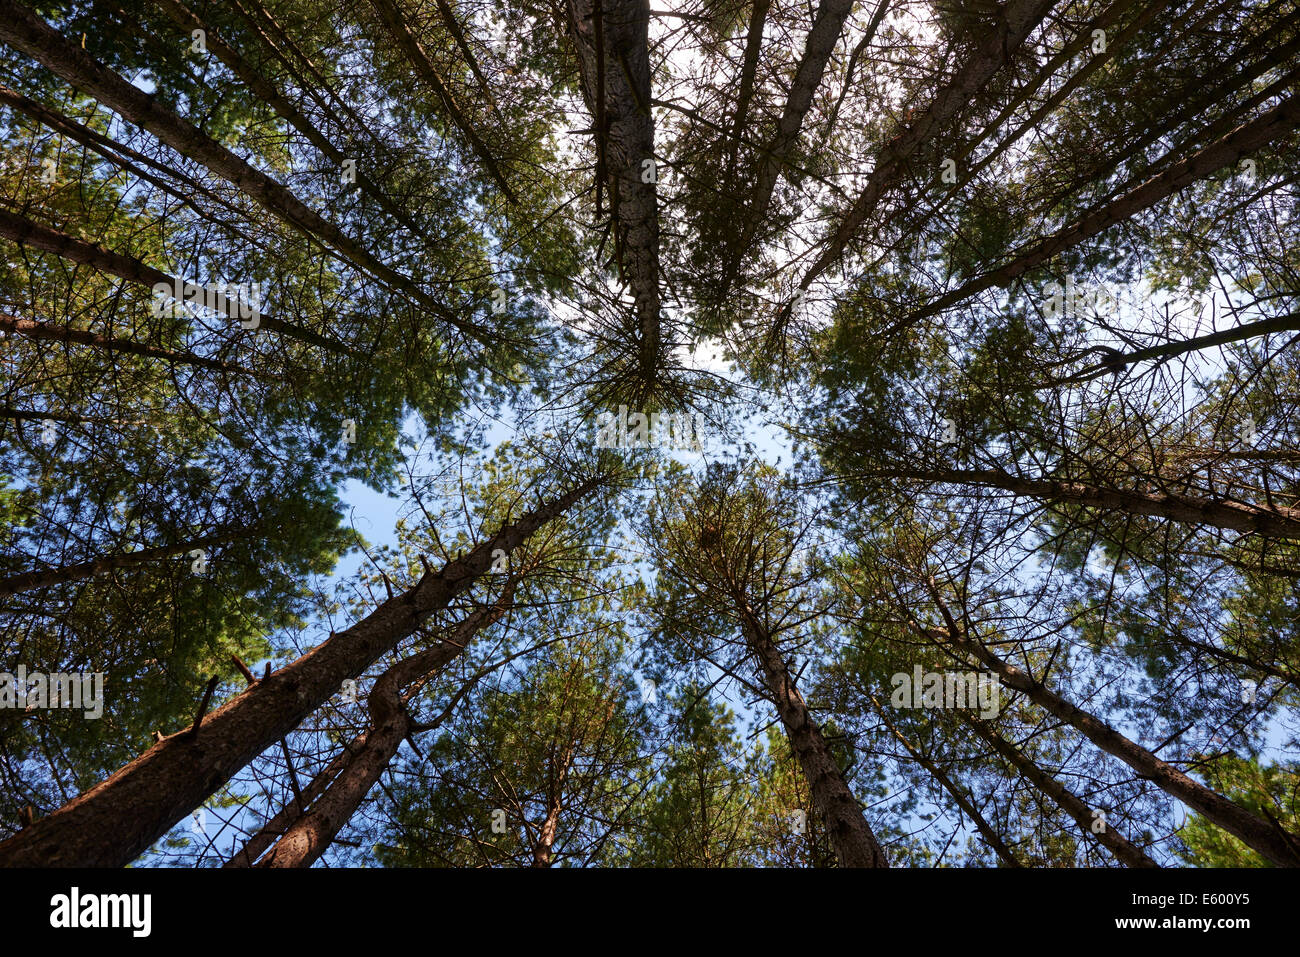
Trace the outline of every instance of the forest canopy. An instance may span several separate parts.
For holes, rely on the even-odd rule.
[[[1300,859],[1300,230],[1300,9],[1295,0],[681,0],[652,7],[648,0],[0,0],[0,865],[33,867],[1297,867]]]

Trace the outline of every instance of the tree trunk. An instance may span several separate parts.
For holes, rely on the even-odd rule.
[[[1133,37],[1141,32],[1153,18],[1170,5],[1171,0],[1156,0],[1148,5],[1117,35],[1108,34],[1108,46],[1104,53],[1089,56],[1084,66],[1075,72],[1041,104],[1014,131],[1000,139],[992,150],[967,170],[948,195],[954,195],[1006,150],[1016,143],[1062,103],[1065,98],[1127,47]],[[1058,58],[1069,59],[1091,43],[1091,30],[1083,30],[1043,73],[1054,76],[1059,66]],[[1132,5],[1132,0],[1124,0],[1111,5],[1094,23],[1097,28],[1107,28],[1128,7]],[[1023,98],[1017,97],[1017,103],[1007,105],[998,119],[985,130],[988,134],[998,129]],[[1191,7],[1169,25],[1170,34],[1174,33],[1196,8]],[[969,148],[958,152],[957,162],[969,154]],[[981,141],[973,140],[970,148]]]
[[[494,549],[510,552],[541,527],[606,480],[596,475],[563,495],[500,529],[497,534],[436,572],[428,571],[413,587],[378,606],[370,615],[252,687],[205,718],[197,735],[184,731],[163,739],[137,759],[47,817],[0,844],[0,866],[125,866],[265,749],[270,747],[335,694],[345,679],[355,678],[490,569]]]
[[[43,225],[27,220],[4,209],[0,209],[0,236],[20,244],[39,249],[149,288],[161,283],[171,288],[185,288],[183,282],[132,257],[114,252]],[[258,328],[264,328],[335,353],[364,358],[362,354],[335,340],[327,338],[300,326],[261,314]],[[221,311],[229,316],[238,315],[239,304],[222,295]]]
[[[356,109],[333,89],[329,78],[259,0],[251,0],[246,4],[238,0],[228,0],[229,7],[237,12],[247,27],[275,56],[288,72],[291,84],[312,100],[324,116],[328,116],[340,129],[363,132],[377,147],[383,144]]]
[[[45,410],[22,410],[0,405],[0,418],[22,421],[48,421],[103,425],[111,425],[131,427],[143,427],[149,425],[148,420],[127,420],[96,416],[91,416],[72,413],[64,413]]]
[[[307,807],[319,797],[348,764],[366,739],[364,733],[353,738],[328,766],[316,774],[309,785],[301,791],[300,799],[290,800],[248,840],[241,849],[224,864],[222,868],[249,868],[305,813]]]
[[[1099,378],[1113,373],[1120,362],[1125,366],[1154,359],[1164,361],[1176,356],[1280,332],[1300,332],[1300,309],[1283,316],[1250,322],[1212,333],[1163,344],[1108,357],[1106,362],[1091,366],[1068,378],[1063,382],[1079,382]]]
[[[875,210],[885,191],[904,174],[907,160],[923,146],[945,131],[947,125],[1009,60],[1054,4],[1055,0],[1011,0],[1002,8],[998,25],[987,33],[972,58],[962,66],[952,81],[937,93],[930,106],[879,151],[867,185],[837,230],[826,242],[826,248],[799,282],[800,289],[806,289],[839,259],[847,245]]]
[[[1243,532],[1252,532],[1267,538],[1300,539],[1300,509],[1278,505],[1267,506],[1181,493],[1109,488],[1080,482],[1021,478],[998,470],[920,469],[866,471],[871,476],[913,479],[935,483],[982,486],[1002,489],[1047,502],[1064,502]]]
[[[905,317],[885,334],[903,329],[994,286],[1002,286],[1065,251],[1169,197],[1191,184],[1237,162],[1244,156],[1287,134],[1300,123],[1300,94],[1293,93],[1281,103],[1258,118],[1239,127],[1186,160],[1177,163],[1104,206],[1092,209],[1074,222],[1019,254],[1008,264],[977,277]]]
[[[639,374],[643,383],[650,383],[658,367],[660,348],[659,235],[656,183],[645,181],[646,162],[656,163],[648,46],[649,6],[647,0],[569,0],[571,29],[578,54],[584,98],[594,119],[595,132],[608,180],[617,257],[635,298],[634,311],[639,329]]]
[[[775,136],[759,159],[757,179],[749,206],[745,211],[740,241],[729,258],[730,266],[722,284],[721,293],[725,296],[739,268],[741,260],[750,253],[751,246],[766,216],[777,179],[797,141],[801,127],[853,4],[853,0],[820,0],[812,27],[806,39],[804,53],[799,62]]]
[[[840,867],[889,867],[886,858],[811,714],[775,644],[764,626],[748,608],[741,608],[741,622],[749,648],[761,667],[766,686],[786,731],[793,753],[797,756],[810,789],[813,804],[827,830]]]
[[[1008,867],[1018,867],[1022,866],[1000,835],[977,809],[971,800],[953,780],[934,762],[929,759],[920,749],[909,741],[885,715],[883,707],[873,698],[878,716],[888,729],[907,751],[953,798],[964,813],[969,817],[1000,861]]]
[[[253,866],[259,868],[307,868],[322,855],[384,772],[411,731],[411,719],[404,709],[399,709],[382,722],[372,724],[363,736],[358,750],[346,767],[330,784],[326,791],[305,814],[299,816],[270,851]]]
[[[1234,122],[1260,105],[1286,92],[1300,77],[1300,70],[1293,69],[1279,74],[1277,80],[1261,88],[1255,82],[1267,73],[1276,72],[1275,68],[1292,62],[1296,53],[1300,51],[1300,35],[1280,47],[1267,44],[1272,35],[1266,35],[1248,44],[1242,56],[1264,50],[1263,56],[1246,64],[1216,86],[1199,88],[1174,111],[1127,147],[1125,156],[1109,160],[1096,171],[1095,177],[1104,177],[1117,167],[1121,158],[1140,156],[1147,147],[1162,137],[1171,137],[1177,128],[1195,118],[1203,116],[1214,106],[1224,102],[1240,90],[1255,89],[1252,93],[1234,107],[1234,112],[1222,114],[1207,127],[1188,134],[1174,143],[1173,148],[1151,165],[1145,167],[1147,172],[1134,175],[1112,188],[1101,202],[1106,202],[1127,191],[1152,175],[1152,170],[1170,163],[1171,158],[1185,154],[1188,146],[1193,140],[1216,138],[1231,130]]]
[[[857,65],[861,57],[874,39],[879,27],[887,13],[893,0],[877,0],[877,4],[871,20],[849,56],[842,87],[825,123],[821,134],[823,139],[828,139],[833,131],[844,100],[853,82]]]
[[[207,49],[215,55],[264,102],[296,129],[332,163],[341,170],[346,157],[328,136],[319,130],[265,77],[180,0],[158,0],[158,5],[171,20],[188,33],[196,28],[205,30]],[[414,236],[422,237],[426,230],[379,187],[361,168],[355,171],[357,185],[386,212],[404,225]]]
[[[466,138],[473,151],[488,170],[510,202],[517,202],[516,198],[489,149],[458,105],[451,91],[442,79],[420,43],[407,26],[407,17],[392,0],[370,0],[376,13],[418,75],[434,89],[450,115],[454,124]]]
[[[0,330],[23,335],[31,339],[88,345],[111,352],[121,352],[214,371],[260,378],[275,378],[269,374],[249,370],[234,364],[184,351],[179,351],[143,344],[130,339],[124,339],[75,330],[68,326],[0,314]]]
[[[747,31],[746,43],[742,64],[739,88],[728,157],[728,173],[735,169],[738,147],[748,114],[749,103],[752,95],[767,14],[772,0],[754,0]]]
[[[309,237],[319,237],[354,265],[395,290],[399,290],[426,307],[444,321],[481,342],[494,338],[475,325],[461,319],[431,296],[409,277],[399,273],[369,253],[362,245],[299,200],[287,187],[268,176],[102,64],[62,35],[27,6],[14,0],[0,0],[0,41],[33,58],[72,85],[94,96],[124,119],[144,129],[180,155],[190,157],[234,185],[269,212]]]
[[[84,579],[116,569],[129,568],[186,554],[190,551],[229,541],[239,532],[229,531],[198,538],[179,544],[153,547],[45,570],[25,572],[0,580],[0,598],[27,591]]]
[[[974,715],[962,712],[962,717],[980,737],[1019,770],[1022,775],[1073,818],[1085,834],[1091,834],[1122,863],[1129,867],[1158,868],[1158,864],[1119,833],[1112,824],[1106,823],[1099,832],[1093,833],[1094,817],[1093,810],[1074,794],[1025,755],[1019,748],[1007,741],[986,722]]]
[[[557,832],[559,815],[562,809],[558,795],[549,805],[547,815],[540,829],[537,843],[534,849],[532,867],[537,868],[546,868],[550,867],[552,856],[552,849]]]
[[[1199,783],[1121,734],[1091,714],[1074,706],[1017,668],[1008,664],[978,641],[968,641],[951,627],[937,631],[959,649],[968,651],[993,672],[1008,686],[1024,693],[1039,706],[1076,729],[1100,749],[1119,759],[1169,794],[1183,802],[1216,825],[1237,837],[1277,866],[1300,867],[1300,840]]]
[[[221,202],[207,187],[190,177],[53,109],[4,86],[0,86],[0,103],[20,111],[53,130],[62,133],[123,169],[129,171],[185,203],[206,219],[213,221],[194,204],[195,196],[204,196],[217,203]]]
[[[282,838],[256,867],[271,868],[308,867],[324,853],[383,774],[400,749],[401,743],[413,733],[415,725],[400,694],[403,688],[442,669],[461,654],[478,632],[495,622],[511,607],[516,580],[512,575],[498,601],[489,609],[475,610],[447,639],[390,667],[376,681],[367,699],[371,723],[347,765],[331,782],[321,797],[286,830]]]
[[[491,91],[490,85],[482,73],[476,57],[454,12],[447,0],[437,0],[440,17],[448,30],[452,35],[462,55],[474,76],[482,92],[496,110],[495,99]]]

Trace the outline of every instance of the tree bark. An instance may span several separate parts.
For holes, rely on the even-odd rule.
[[[465,60],[485,97],[491,102],[494,110],[496,106],[490,85],[482,73],[472,49],[454,11],[447,0],[436,0],[440,16],[444,24],[453,37]]]
[[[945,629],[935,629],[939,636],[961,650],[967,651],[997,675],[1008,686],[1027,695],[1031,700],[1059,719],[1069,724],[1100,749],[1122,761],[1166,792],[1189,806],[1217,826],[1232,834],[1277,866],[1300,867],[1300,840],[1201,784],[1121,734],[1090,713],[1076,707],[1032,678],[1022,670],[1008,664],[977,640],[971,641],[950,625]]]
[[[187,351],[173,350],[141,343],[131,340],[76,330],[64,325],[0,314],[0,330],[22,335],[30,339],[87,345],[110,352],[121,352],[214,371],[258,378],[277,378],[268,373],[257,372],[221,360],[203,356]]]
[[[1091,834],[1122,863],[1129,867],[1158,868],[1158,864],[1125,838],[1108,822],[1098,834],[1092,831],[1094,821],[1093,810],[1073,793],[1024,754],[1019,748],[1007,741],[986,722],[972,714],[962,713],[962,717],[980,737],[1013,765],[1030,782],[1074,819],[1085,834]]]
[[[879,702],[875,702],[878,716],[892,734],[903,746],[911,757],[937,781],[953,798],[960,808],[972,821],[991,849],[1002,863],[1009,867],[1021,867],[1022,865],[1000,835],[974,805],[972,801],[962,790],[936,763],[932,761],[915,745],[908,740],[886,716]]]
[[[250,838],[239,851],[224,864],[222,868],[249,868],[305,813],[307,807],[319,797],[344,768],[365,741],[365,733],[353,738],[328,766],[316,774],[308,786],[301,791],[300,800],[290,800]]]
[[[842,104],[852,84],[859,59],[874,39],[879,27],[888,11],[893,0],[877,0],[877,5],[870,22],[850,54],[845,72],[843,85],[824,125],[822,134],[823,138],[828,138],[834,129]]]
[[[971,181],[996,158],[1013,145],[1030,130],[1039,128],[1038,124],[1064,101],[1066,97],[1109,62],[1156,16],[1169,6],[1171,0],[1156,0],[1142,10],[1136,18],[1116,36],[1111,36],[1105,53],[1090,56],[1085,65],[1074,73],[1011,133],[999,140],[994,148],[969,169],[954,188],[952,194]],[[1094,23],[1097,28],[1109,27],[1116,17],[1132,4],[1132,0],[1123,0],[1108,8]],[[1068,60],[1091,42],[1091,32],[1086,30],[1080,32],[1076,41],[1059,55]],[[998,129],[1016,104],[1009,104],[986,132]],[[1191,15],[1194,7],[1189,9],[1169,27],[1171,32],[1176,30],[1183,19]],[[959,162],[970,150],[962,150],[957,158]],[[1055,69],[1049,65],[1048,71],[1055,74]]]
[[[551,864],[553,844],[557,833],[559,816],[562,809],[558,794],[548,807],[548,812],[539,831],[538,841],[534,849],[532,868],[548,868]]]
[[[442,79],[420,43],[407,26],[406,17],[392,0],[371,0],[371,4],[404,55],[415,68],[418,75],[433,88],[444,104],[454,123],[512,204],[517,199],[487,146],[456,102],[453,94]]]
[[[0,0],[0,41],[33,58],[72,85],[96,97],[125,120],[143,128],[179,154],[194,159],[214,174],[229,181],[269,212],[309,237],[318,237],[352,263],[391,288],[402,291],[454,327],[481,342],[493,338],[472,323],[465,322],[424,291],[417,283],[374,257],[362,245],[299,200],[287,187],[266,175],[110,69],[101,64],[74,43],[65,38],[26,5],[13,0]]]
[[[800,281],[800,289],[806,289],[839,259],[847,245],[875,210],[885,191],[902,177],[908,159],[945,129],[946,125],[999,70],[1003,68],[1054,4],[1055,0],[1011,0],[1003,7],[997,26],[985,36],[973,57],[960,68],[952,81],[938,92],[930,106],[908,127],[879,151],[868,183],[836,231],[826,242],[826,248]]]
[[[215,55],[262,100],[272,107],[277,114],[296,129],[332,163],[340,169],[346,157],[323,132],[319,130],[280,92],[278,88],[180,0],[158,0],[158,5],[169,18],[185,31],[204,29],[207,49]],[[356,170],[356,184],[386,212],[403,225],[415,236],[422,238],[426,230],[409,215],[405,209],[391,198],[359,166]]]
[[[513,550],[534,532],[605,481],[605,476],[593,476],[563,495],[500,529],[495,535],[436,572],[428,571],[413,587],[381,604],[370,615],[252,687],[205,718],[197,735],[182,732],[163,739],[138,758],[47,817],[0,844],[0,866],[125,866],[265,749],[273,745],[334,694],[346,678],[355,678],[490,569],[494,549]]]
[[[1300,35],[1280,47],[1267,45],[1263,36],[1243,49],[1243,54],[1266,50],[1258,60],[1252,61],[1215,86],[1199,88],[1176,109],[1126,147],[1126,157],[1140,156],[1145,149],[1158,139],[1171,136],[1179,126],[1205,114],[1216,105],[1222,103],[1239,90],[1254,89],[1256,80],[1283,64],[1289,64],[1300,49]],[[1231,130],[1239,117],[1250,112],[1261,104],[1282,94],[1296,84],[1300,71],[1293,69],[1266,86],[1257,89],[1234,107],[1234,112],[1222,114],[1207,127],[1188,134],[1177,142],[1174,147],[1143,173],[1133,176],[1114,187],[1100,202],[1106,202],[1152,176],[1152,170],[1169,163],[1172,157],[1184,153],[1190,140],[1216,138]],[[1115,157],[1104,164],[1093,175],[1099,178],[1106,175],[1118,165],[1121,157]]]
[[[186,175],[51,108],[4,86],[0,86],[0,103],[24,113],[51,129],[64,134],[121,168],[130,172],[184,202],[205,218],[211,219],[198,208],[194,201],[195,197],[201,195],[220,205],[221,200],[202,184]]]
[[[1065,251],[1169,197],[1191,184],[1219,170],[1233,165],[1244,156],[1259,149],[1294,129],[1300,121],[1300,94],[1293,93],[1280,104],[1254,120],[1242,125],[1187,159],[1173,165],[1121,196],[1103,206],[1093,208],[1077,220],[1016,256],[1010,263],[980,275],[905,317],[883,334],[888,335],[915,324],[994,286],[1002,286]]]
[[[553,848],[555,839],[558,833],[558,823],[560,815],[564,809],[564,788],[575,757],[576,743],[572,738],[564,746],[563,753],[558,762],[555,761],[553,748],[550,768],[547,813],[538,832],[537,842],[534,846],[532,868],[549,868],[553,860]],[[610,709],[606,714],[606,721],[612,714],[613,704],[611,700]]]
[[[52,253],[70,261],[86,265],[128,281],[151,288],[162,282],[173,289],[185,287],[183,282],[132,257],[117,253],[46,226],[33,222],[4,209],[0,209],[0,236],[20,244]],[[335,353],[364,359],[362,354],[339,342],[292,323],[261,314],[258,326],[303,342]],[[223,296],[222,310],[227,316],[238,315],[238,304]]]
[[[442,669],[461,654],[478,632],[495,622],[511,607],[516,579],[512,576],[498,601],[489,609],[479,609],[469,615],[447,639],[390,667],[375,682],[367,701],[371,724],[344,769],[329,784],[322,796],[303,814],[299,815],[265,858],[253,865],[260,868],[308,867],[324,853],[396,756],[402,743],[416,728],[400,694],[403,688]]]
[[[270,50],[286,69],[295,86],[315,103],[323,115],[330,117],[340,130],[363,131],[373,144],[383,147],[383,143],[366,124],[365,120],[348,101],[335,92],[323,70],[315,63],[259,0],[251,0],[246,4],[238,0],[227,0],[229,6],[236,11],[251,32]]]
[[[231,539],[233,533],[225,532],[194,539],[181,544],[153,547],[45,570],[25,572],[0,580],[0,597],[5,597],[27,591],[84,579],[116,569],[129,568],[186,554],[192,550],[222,543]]]
[[[656,184],[643,181],[644,162],[656,163],[648,46],[649,6],[647,0],[569,0],[570,25],[578,55],[584,97],[593,118],[608,178],[618,261],[635,297],[634,313],[639,329],[639,373],[644,384],[653,380],[660,358],[659,232]]]
[[[740,613],[743,630],[751,653],[760,665],[768,691],[784,726],[793,752],[798,759],[808,782],[813,804],[827,831],[838,861],[841,867],[889,867],[886,858],[811,714],[774,642],[764,625],[743,603]]]
[[[1183,493],[1110,488],[1076,481],[1022,478],[999,470],[923,469],[901,468],[865,471],[866,476],[904,478],[936,483],[992,487],[1048,502],[1064,502],[1243,532],[1251,532],[1267,538],[1300,539],[1300,509],[1278,505],[1266,506]]]
[[[728,171],[734,170],[741,133],[747,119],[750,100],[752,96],[767,14],[770,8],[771,0],[754,0],[753,6],[747,30],[746,44],[742,64],[740,82],[729,150]]]
[[[1155,359],[1163,361],[1181,355],[1205,349],[1280,332],[1300,332],[1300,309],[1283,316],[1246,323],[1227,329],[1204,335],[1167,343],[1108,357],[1106,362],[1091,366],[1063,381],[1068,382],[1080,382],[1110,375],[1121,363],[1126,366]]]
[[[128,420],[97,416],[92,416],[73,413],[64,413],[45,410],[23,410],[0,405],[0,418],[22,421],[49,421],[137,427],[148,426],[148,420]]]
[[[730,258],[730,267],[722,285],[722,294],[725,295],[766,216],[777,179],[797,141],[801,127],[853,4],[853,0],[820,0],[812,27],[806,39],[804,52],[797,68],[777,130],[766,151],[760,155],[756,182],[750,203],[744,214],[744,224],[739,242]]]

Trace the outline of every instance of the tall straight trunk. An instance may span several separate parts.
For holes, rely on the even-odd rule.
[[[365,742],[366,734],[362,733],[354,737],[328,765],[316,774],[306,788],[302,789],[300,797],[286,802],[276,814],[245,842],[244,846],[223,864],[223,868],[249,868],[305,813],[307,807],[323,794],[332,781],[340,774]]]
[[[743,258],[748,255],[756,235],[766,217],[778,176],[798,141],[799,132],[824,73],[827,64],[853,6],[853,0],[820,0],[810,31],[773,139],[758,159],[757,178],[749,205],[744,214],[744,224],[739,242],[730,258],[730,265],[721,287],[721,296],[725,297]]]
[[[1174,157],[1184,155],[1192,142],[1220,137],[1261,104],[1281,95],[1296,84],[1300,71],[1293,68],[1286,72],[1277,71],[1276,67],[1293,64],[1296,53],[1300,51],[1300,34],[1281,46],[1270,46],[1267,41],[1274,38],[1269,34],[1249,44],[1241,52],[1242,57],[1264,50],[1263,55],[1241,67],[1215,86],[1198,88],[1193,96],[1188,96],[1179,107],[1127,147],[1124,156],[1109,159],[1095,174],[1098,180],[1112,171],[1123,157],[1140,156],[1147,147],[1162,137],[1171,137],[1177,128],[1191,120],[1203,117],[1215,106],[1227,102],[1232,95],[1242,90],[1254,90],[1228,112],[1220,115],[1207,126],[1190,131],[1182,137],[1154,164],[1116,184],[1100,201],[1105,202],[1129,190],[1151,176],[1155,170],[1174,161]],[[1261,88],[1255,82],[1269,72],[1277,73],[1277,79]]]
[[[889,720],[879,702],[873,698],[878,716],[886,727],[903,746],[911,757],[937,781],[943,789],[949,793],[962,811],[972,821],[991,849],[1002,863],[1009,867],[1022,867],[1021,863],[1000,835],[974,805],[973,801],[936,763],[932,761]]]
[[[1016,143],[1030,130],[1039,129],[1041,121],[1048,116],[1075,90],[1128,46],[1133,37],[1143,30],[1152,19],[1163,12],[1170,4],[1172,0],[1157,0],[1149,4],[1116,36],[1109,36],[1107,50],[1103,53],[1089,56],[1085,65],[1075,72],[1011,133],[998,140],[994,148],[968,169],[949,195],[954,195],[1000,155]],[[1095,22],[1098,28],[1107,27],[1131,2],[1115,3]],[[1080,49],[1091,43],[1091,30],[1083,30],[1068,48],[1070,58]],[[1181,21],[1192,15],[1192,7],[1169,26],[1171,33],[1177,30]],[[992,129],[1001,127],[999,121]],[[1004,110],[1003,118],[1009,114]]]
[[[741,74],[728,157],[728,172],[734,170],[741,133],[746,124],[750,100],[752,96],[759,57],[761,51],[766,18],[770,8],[771,0],[754,0],[747,30],[746,44],[742,62]]]
[[[237,12],[250,33],[258,38],[265,47],[270,50],[285,68],[294,86],[314,102],[322,115],[330,118],[339,130],[362,133],[382,152],[386,145],[367,124],[365,119],[350,102],[335,91],[327,75],[302,48],[259,0],[226,0],[229,7]]]
[[[1178,107],[1147,124],[1136,138],[1122,143],[1122,148],[1110,152],[1087,170],[1088,182],[1100,183],[1124,163],[1131,162],[1136,171],[1116,183],[1091,203],[1095,208],[1105,205],[1187,155],[1192,143],[1221,137],[1261,104],[1284,94],[1300,77],[1300,70],[1292,70],[1262,88],[1256,88],[1255,81],[1281,64],[1289,62],[1300,49],[1300,36],[1279,47],[1257,40],[1243,48],[1242,57],[1264,50],[1263,56],[1244,65],[1221,82],[1211,86],[1200,84],[1181,99]],[[1190,130],[1154,161],[1146,160],[1146,149],[1158,140],[1172,140],[1181,126],[1210,114],[1240,90],[1254,90],[1206,126]],[[1044,216],[1061,207],[1065,197],[1052,194],[1028,209],[1030,219]]]
[[[1014,766],[1030,782],[1074,819],[1085,834],[1091,834],[1122,863],[1129,867],[1156,868],[1160,866],[1118,832],[1110,822],[1099,831],[1093,832],[1095,818],[1092,809],[1072,792],[1040,767],[1013,744],[1007,741],[985,721],[974,715],[961,712],[962,717],[979,736]]]
[[[549,868],[553,860],[553,849],[558,830],[559,817],[564,809],[564,788],[575,757],[576,742],[571,738],[564,748],[563,753],[558,762],[552,757],[550,767],[547,812],[538,833],[537,841],[533,850],[533,860],[531,866],[535,868]],[[612,714],[613,705],[612,701],[606,715],[606,722]]]
[[[967,640],[960,630],[950,625],[945,629],[936,629],[937,636],[968,652],[997,675],[1008,686],[1027,695],[1030,700],[1073,727],[1100,749],[1122,761],[1166,792],[1204,816],[1207,820],[1237,837],[1276,866],[1300,867],[1300,839],[1204,786],[1115,730],[1092,714],[1076,707],[1032,678],[1022,670],[1008,664],[978,641]]]
[[[371,723],[347,764],[306,812],[299,816],[267,855],[254,866],[262,868],[308,867],[324,853],[390,764],[403,742],[417,729],[400,693],[406,687],[441,670],[462,653],[479,631],[497,621],[511,606],[516,580],[513,576],[492,608],[475,610],[444,640],[390,667],[375,682],[367,700]]]
[[[833,131],[844,100],[853,82],[858,62],[874,39],[879,27],[888,11],[893,0],[877,0],[875,11],[864,32],[851,52],[848,61],[841,90],[824,123],[822,130],[822,139],[828,139]]]
[[[411,732],[412,720],[404,709],[399,709],[382,722],[372,722],[360,740],[360,746],[343,771],[332,780],[326,790],[305,814],[300,815],[268,853],[253,866],[259,868],[305,868],[315,862],[328,847],[387,768]]]
[[[53,130],[66,135],[121,168],[130,172],[180,200],[203,215],[194,202],[195,197],[202,195],[219,205],[221,201],[210,189],[188,176],[49,107],[25,96],[10,88],[0,85],[0,103],[24,113]]]
[[[645,0],[569,0],[570,26],[577,50],[584,98],[592,116],[608,182],[616,255],[635,298],[634,311],[639,330],[639,376],[644,384],[653,380],[660,358],[659,230],[656,185],[643,175],[656,162],[648,45],[649,3]]]
[[[114,252],[47,226],[33,222],[4,209],[0,209],[0,236],[20,244],[52,253],[70,261],[89,266],[127,281],[150,288],[161,283],[173,289],[186,287],[183,282],[130,256]],[[363,358],[362,354],[339,342],[292,323],[260,314],[259,329],[266,329],[334,353]],[[222,295],[220,309],[228,316],[239,315],[239,304]]]
[[[474,76],[483,94],[491,103],[494,110],[497,109],[490,85],[482,73],[475,55],[459,22],[455,12],[451,7],[447,0],[437,0],[439,14],[444,24],[453,37],[462,55]]]
[[[1020,107],[1029,100],[1066,65],[1092,43],[1090,30],[1094,28],[1108,28],[1123,13],[1135,4],[1136,0],[1116,0],[1091,22],[1088,29],[1081,30],[1038,70],[1031,80],[1020,85],[1014,95],[1009,98],[996,116],[985,124],[978,134],[967,139],[966,143],[953,151],[952,157],[959,165],[978,147],[991,142],[995,144],[990,155],[995,156],[1013,143],[1019,132],[1010,137],[995,139],[996,134]],[[946,194],[937,209],[941,209],[952,195],[957,193],[959,187]],[[959,181],[962,185],[974,176],[968,174]],[[988,161],[986,156],[980,163]]]
[[[240,533],[234,530],[192,539],[186,542],[113,555],[65,566],[21,573],[0,580],[0,598],[23,592],[85,579],[117,569],[125,569],[184,555],[190,551],[229,541]]]
[[[85,345],[111,352],[118,352],[159,359],[174,364],[187,365],[208,370],[259,378],[276,378],[268,373],[256,372],[231,363],[182,350],[174,350],[140,343],[134,340],[108,336],[73,329],[66,325],[0,314],[0,330],[10,333],[19,334],[31,339]]]
[[[570,491],[503,527],[493,536],[437,572],[428,571],[413,587],[381,604],[371,614],[257,684],[205,718],[196,734],[192,728],[165,738],[104,781],[0,845],[0,866],[125,866],[268,747],[276,743],[337,692],[343,680],[357,677],[490,569],[496,548],[510,552],[536,531],[607,480],[597,474]]]
[[[787,734],[791,749],[799,761],[809,786],[813,804],[827,831],[838,861],[841,867],[888,867],[888,862],[825,740],[766,627],[741,600],[739,604],[742,627],[749,649],[761,668],[766,686]]]
[[[1300,539],[1300,509],[1277,505],[1268,506],[1184,493],[1111,488],[1077,481],[1023,478],[995,469],[899,469],[864,470],[863,476],[901,478],[955,485],[972,485],[1002,489],[1046,502],[1064,502],[1243,532],[1252,532],[1267,538]]]
[[[400,10],[394,0],[371,0],[371,4],[403,54],[415,69],[416,74],[433,88],[451,116],[452,120],[508,199],[513,203],[517,199],[491,152],[468,118],[458,105],[451,90],[439,75],[423,47],[407,25],[407,15]]]
[[[1001,10],[997,25],[985,34],[975,53],[957,72],[953,80],[937,93],[930,106],[879,151],[867,184],[834,234],[826,240],[824,250],[800,281],[799,288],[806,289],[839,259],[848,244],[874,212],[886,190],[895,184],[905,173],[908,159],[926,144],[945,132],[948,124],[1011,58],[1054,4],[1055,0],[1011,0]]]
[[[99,63],[75,43],[64,37],[31,9],[17,0],[0,0],[0,41],[34,59],[78,89],[93,95],[125,120],[145,129],[178,154],[194,159],[214,174],[227,180],[269,212],[309,237],[318,237],[353,264],[391,288],[407,294],[445,322],[483,343],[493,338],[481,328],[463,320],[424,291],[416,282],[377,259],[365,247],[298,199],[292,191],[252,165],[110,69]]]
[[[207,49],[220,59],[260,99],[297,130],[331,162],[340,169],[347,157],[326,134],[318,129],[282,94],[277,86],[264,76],[230,44],[180,0],[158,0],[158,5],[171,20],[187,32],[197,29],[205,30]],[[423,236],[427,228],[417,223],[401,205],[389,196],[359,166],[355,171],[357,186],[378,203],[380,207],[418,237]]]
[[[1017,254],[1011,262],[974,278],[906,316],[884,334],[889,334],[913,325],[994,286],[1003,286],[1032,269],[1184,189],[1189,185],[1237,162],[1242,158],[1290,132],[1300,123],[1300,94],[1292,92],[1280,104],[1254,120],[1240,126],[1185,160],[1174,164],[1118,198],[1090,210],[1064,228]]]
[[[747,214],[748,222],[740,248],[747,249],[757,227],[765,216],[778,175],[797,142],[802,125],[824,74],[825,69],[853,5],[852,0],[820,0],[811,28],[774,136],[765,153],[760,157],[758,178],[751,207]]]

